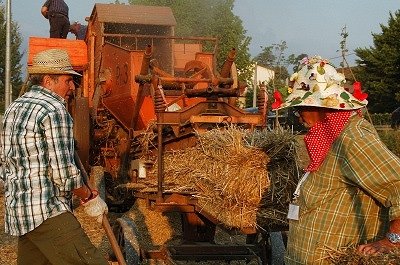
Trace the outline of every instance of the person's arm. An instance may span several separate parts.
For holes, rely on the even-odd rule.
[[[88,193],[84,188],[80,189],[79,188],[83,187],[83,180],[79,170],[75,163],[74,158],[73,122],[71,117],[64,107],[54,108],[52,112],[48,113],[42,122],[44,131],[46,136],[47,149],[49,160],[48,162],[50,167],[52,179],[51,180],[60,192],[73,192],[75,189],[78,197],[85,198]]]
[[[381,240],[367,244],[363,244],[358,246],[357,250],[361,253],[365,254],[366,255],[372,255],[378,253],[385,253],[393,249],[398,248],[400,247],[400,219],[395,219],[390,222],[390,227],[388,233],[393,233],[396,235],[393,235],[395,240],[393,243],[390,241],[388,236]],[[395,242],[397,241],[397,234],[399,237],[399,242]]]
[[[47,19],[48,19],[48,8],[46,6],[42,6],[41,11],[41,13],[43,16],[44,17]]]
[[[47,141],[49,160],[52,173],[52,180],[54,184],[60,192],[71,192],[80,198],[86,214],[97,219],[98,223],[102,223],[103,215],[108,212],[108,208],[106,204],[96,191],[85,185],[81,174],[76,164],[74,157],[74,151],[73,124],[72,119],[66,109],[62,107],[48,114],[43,123]]]
[[[43,4],[43,5],[41,9],[41,13],[43,16],[44,17],[47,19],[48,19],[48,14],[50,3],[52,1],[48,0]]]
[[[385,252],[396,247],[400,247],[400,162],[399,158],[392,153],[388,149],[379,138],[373,133],[364,132],[359,139],[353,139],[347,150],[343,153],[343,157],[347,158],[343,168],[349,178],[357,185],[364,190],[384,207],[389,209],[389,215],[390,225],[389,230],[385,232],[399,234],[399,243],[391,243],[388,237],[382,239],[371,243],[358,245],[358,251],[365,254],[374,254],[380,252]]]

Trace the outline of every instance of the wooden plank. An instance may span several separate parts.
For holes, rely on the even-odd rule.
[[[33,56],[38,53],[44,50],[51,49],[62,49],[67,50],[73,67],[76,70],[83,70],[86,66],[88,62],[87,47],[86,43],[82,40],[62,39],[52,38],[30,37],[29,40],[28,65],[32,65]]]

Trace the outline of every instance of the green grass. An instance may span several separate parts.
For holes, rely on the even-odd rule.
[[[383,131],[378,130],[378,133],[381,139],[385,144],[388,148],[390,150],[395,154],[400,157],[400,130],[381,130]]]

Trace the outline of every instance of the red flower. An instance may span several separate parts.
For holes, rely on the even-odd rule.
[[[354,89],[353,95],[355,98],[361,101],[365,100],[368,96],[368,94],[367,93],[363,93],[361,90],[361,82],[357,81],[353,83],[353,91]]]
[[[277,90],[275,90],[273,96],[275,101],[271,104],[272,109],[276,109],[280,107],[283,102],[281,93]]]
[[[345,103],[340,103],[340,108],[345,108]]]

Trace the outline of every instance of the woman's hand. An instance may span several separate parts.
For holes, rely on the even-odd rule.
[[[381,253],[386,253],[395,248],[399,248],[400,244],[394,244],[390,242],[387,238],[384,238],[384,239],[374,242],[366,244],[360,245],[358,246],[357,250],[361,253],[365,255],[375,255]]]

